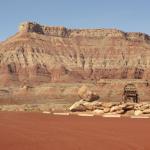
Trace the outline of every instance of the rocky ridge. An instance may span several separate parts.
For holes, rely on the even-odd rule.
[[[22,32],[34,32],[36,33],[45,35],[50,36],[60,37],[65,38],[80,37],[80,36],[84,37],[88,37],[95,38],[95,37],[102,38],[110,37],[117,38],[121,38],[129,40],[136,40],[138,39],[142,41],[146,41],[149,42],[150,38],[150,36],[146,34],[138,32],[124,32],[120,30],[116,29],[67,29],[66,27],[60,26],[44,26],[37,23],[29,22],[24,22],[26,23],[22,23],[19,27],[19,31]]]
[[[75,112],[84,112],[88,113],[90,112],[94,114],[101,115],[106,114],[117,115],[115,114],[128,115],[134,115],[136,116],[144,114],[149,114],[150,116],[150,103],[146,102],[140,103],[135,103],[129,102],[125,103],[111,102],[103,102],[97,101],[91,102],[87,102],[83,100],[80,100],[72,105],[69,109],[70,111]]]

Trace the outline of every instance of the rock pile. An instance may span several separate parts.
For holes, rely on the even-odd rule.
[[[82,99],[82,100],[79,101],[73,104],[69,109],[69,110],[73,112],[80,111],[90,111],[94,113],[95,114],[122,114],[137,115],[146,114],[150,114],[150,103],[146,102],[140,103],[134,103],[126,102],[128,103],[111,102],[102,102],[98,101],[88,102]]]

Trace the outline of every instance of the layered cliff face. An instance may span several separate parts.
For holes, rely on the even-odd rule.
[[[150,36],[142,33],[126,33],[119,30],[113,29],[68,29],[64,27],[52,27],[42,26],[36,23],[28,22],[20,25],[19,32],[5,41],[0,44],[0,85],[17,84],[37,84],[55,82],[89,82],[93,80],[97,81],[101,79],[141,79],[146,80],[150,79]]]

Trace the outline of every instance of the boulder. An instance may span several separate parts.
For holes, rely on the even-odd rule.
[[[144,104],[146,105],[142,105],[140,108],[141,111],[148,110],[149,110],[150,106],[149,108],[149,104]]]
[[[118,106],[113,106],[112,108],[111,106],[110,112],[113,112],[122,110],[122,108]]]
[[[140,115],[144,113],[140,110],[135,110],[134,113],[135,116],[139,116]]]
[[[78,96],[86,101],[90,102],[93,101],[100,99],[99,98],[99,96],[94,92],[91,91],[91,89],[90,91],[86,85],[84,85],[80,88],[79,88],[78,92]]]
[[[99,98],[99,97],[96,93],[91,91],[87,91],[87,93],[85,95],[85,100],[90,102],[93,101],[100,99]]]
[[[114,113],[119,114],[124,114],[125,112],[125,110],[121,109],[119,110],[118,110]]]
[[[97,101],[89,102],[84,99],[82,99],[79,101],[74,103],[69,109],[69,110],[74,111],[84,111],[88,110],[92,111],[101,107],[102,106],[102,102]]]
[[[107,103],[103,103],[102,106],[106,108],[110,108],[117,105],[116,104],[116,103],[109,102]]]
[[[145,109],[144,111],[143,109],[143,114],[150,114],[150,109]]]
[[[83,85],[83,86],[79,88],[78,92],[78,96],[81,98],[83,98],[87,91],[88,91],[88,87],[85,85]]]
[[[134,108],[136,110],[140,110],[141,108],[141,106],[137,105],[135,105]]]
[[[106,113],[110,112],[110,108],[104,108],[103,112],[104,110],[104,113]]]
[[[104,113],[104,111],[99,109],[97,109],[93,111],[94,114],[99,115],[105,114]]]
[[[102,107],[103,106],[103,102],[98,101],[89,102],[91,103],[91,105],[98,107]]]
[[[85,105],[84,107],[84,102],[85,101],[81,100],[77,102],[72,105],[69,109],[71,111],[86,111],[87,109]]]
[[[122,104],[118,107],[120,107],[124,110],[126,111],[133,110],[134,110],[134,105],[129,103],[126,103]]]
[[[89,102],[83,101],[82,105],[84,105],[87,111],[88,110],[92,110],[97,109],[97,106],[92,104],[93,103]]]

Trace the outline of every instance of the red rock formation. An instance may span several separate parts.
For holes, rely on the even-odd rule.
[[[107,79],[150,79],[150,36],[142,33],[126,33],[119,30],[113,29],[68,29],[64,27],[50,27],[42,26],[36,23],[28,22],[20,25],[19,32],[5,41],[0,44],[0,84],[17,83],[36,83],[59,82],[78,82],[94,80]]]

